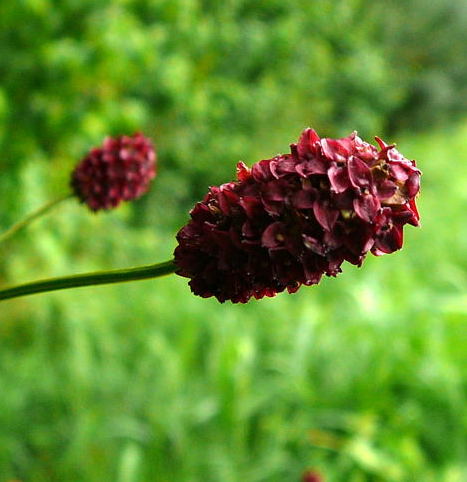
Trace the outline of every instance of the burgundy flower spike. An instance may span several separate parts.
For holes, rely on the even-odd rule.
[[[240,162],[237,168],[238,181],[211,188],[204,199],[192,209],[190,222],[180,230],[177,236],[179,244],[175,251],[175,261],[178,275],[190,278],[190,287],[194,293],[203,297],[215,296],[219,301],[246,302],[252,297],[273,296],[286,289],[291,293],[297,291],[300,286],[318,284],[323,274],[334,276],[341,272],[341,265],[345,260],[360,267],[368,251],[375,255],[391,253],[401,248],[403,241],[403,227],[406,223],[416,226],[420,223],[414,199],[419,190],[420,172],[413,161],[408,160],[392,146],[377,138],[379,149],[363,141],[354,133],[344,139],[320,139],[313,129],[305,129],[297,144],[291,144],[291,153],[258,162],[250,169]]]
[[[102,146],[91,150],[75,169],[71,179],[71,186],[76,196],[93,211],[113,209],[122,202],[132,200],[139,197],[147,191],[151,180],[156,176],[156,154],[150,140],[141,134],[137,133],[132,136],[119,136],[114,138],[110,137],[106,138]]]

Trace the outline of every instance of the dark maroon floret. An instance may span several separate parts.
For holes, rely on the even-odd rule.
[[[148,190],[150,182],[156,175],[156,153],[150,140],[139,132],[131,136],[107,137],[101,147],[93,148],[76,167],[72,174],[71,181],[71,186],[75,195],[93,211],[104,210],[115,208],[123,201],[128,201],[138,198]]]
[[[190,278],[191,291],[203,297],[215,296],[219,301],[246,302],[252,297],[257,299],[284,291],[294,292],[302,285],[318,284],[323,275],[334,276],[341,272],[341,265],[345,260],[360,267],[368,251],[377,256],[401,249],[403,240],[403,226],[408,223],[417,226],[420,221],[414,200],[419,190],[420,172],[413,161],[406,160],[396,149],[377,138],[380,149],[363,141],[354,133],[344,139],[320,139],[313,129],[305,129],[297,144],[291,144],[291,153],[260,161],[250,169],[240,162],[237,168],[237,181],[210,188],[204,199],[192,209],[190,222],[180,230],[177,236],[178,244],[175,253],[178,274]]]

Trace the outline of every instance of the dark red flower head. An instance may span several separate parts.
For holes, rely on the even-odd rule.
[[[302,476],[301,481],[304,482],[324,482],[324,480],[321,475],[317,472],[313,470],[307,470]]]
[[[151,141],[140,133],[136,133],[132,136],[107,137],[101,147],[93,148],[76,167],[72,174],[71,186],[75,194],[82,202],[87,204],[91,210],[95,211],[114,208],[123,201],[128,201],[139,197],[147,191],[151,180],[156,176],[156,154]]]
[[[369,250],[376,255],[390,253],[402,247],[404,225],[408,223],[417,226],[420,221],[414,200],[419,190],[420,172],[413,161],[406,160],[394,147],[377,138],[380,149],[363,141],[354,133],[344,139],[320,139],[313,129],[305,129],[297,144],[291,144],[291,153],[258,162],[249,169],[242,162],[237,165],[237,181],[210,188],[202,202],[197,203],[191,212],[191,221],[178,232],[175,259],[179,275],[191,278],[190,285],[193,292],[203,297],[215,296],[219,301],[246,302],[252,297],[272,296],[286,289],[293,293],[302,285],[318,284],[323,274],[335,277],[341,270],[340,266],[346,260],[360,267]]]

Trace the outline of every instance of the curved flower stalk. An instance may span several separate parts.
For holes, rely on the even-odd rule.
[[[334,276],[341,272],[341,265],[345,260],[360,267],[368,251],[375,255],[391,253],[401,248],[403,243],[403,226],[408,223],[417,226],[420,222],[414,199],[419,190],[420,172],[413,161],[408,160],[392,145],[388,145],[378,138],[379,149],[363,141],[354,133],[344,139],[321,139],[313,129],[305,129],[297,144],[291,144],[291,153],[258,162],[250,169],[240,162],[237,169],[237,181],[210,188],[208,195],[191,210],[191,220],[178,232],[177,239],[179,243],[175,251],[176,274],[190,278],[190,286],[194,294],[204,297],[214,296],[221,302],[228,300],[245,303],[251,298],[271,297],[282,291],[295,292],[300,286],[317,284],[323,275]]]
[[[23,284],[0,290],[0,300],[5,300],[35,294],[73,288],[107,284],[112,284],[140,280],[156,278],[172,273],[176,270],[173,261],[168,261],[161,263],[151,265],[125,269],[87,273],[60,277],[41,280]]]
[[[73,194],[67,194],[50,202],[42,206],[38,209],[28,215],[20,221],[16,223],[9,228],[4,232],[0,234],[0,243],[14,236],[18,232],[30,225],[32,222],[41,217],[63,202],[73,197]]]
[[[91,211],[108,210],[115,208],[123,201],[128,201],[138,198],[148,190],[151,180],[156,176],[156,155],[155,150],[150,140],[139,132],[131,136],[107,137],[101,146],[91,149],[76,167],[72,173],[70,183],[72,192],[65,195],[41,207],[32,213],[0,235],[0,242],[3,242],[65,200],[74,197],[86,204]]]

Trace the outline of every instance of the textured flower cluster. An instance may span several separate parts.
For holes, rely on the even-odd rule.
[[[402,247],[404,224],[419,225],[419,216],[414,201],[419,190],[420,172],[413,161],[408,160],[392,145],[388,145],[378,138],[379,149],[363,141],[354,133],[343,139],[321,139],[313,129],[305,129],[297,144],[291,144],[291,153],[258,162],[250,169],[240,162],[237,168],[238,181],[211,188],[201,203],[197,203],[191,212],[191,220],[178,232],[175,259],[179,275],[190,278],[190,287],[194,293],[203,297],[215,296],[219,301],[246,302],[252,297],[273,296],[285,290],[295,292],[300,286],[317,284],[323,275],[336,276],[345,260],[360,267],[368,251],[378,255],[394,252]]]
[[[71,179],[71,186],[76,196],[93,211],[113,209],[123,201],[128,201],[139,197],[147,191],[151,180],[156,176],[156,154],[150,140],[141,134],[137,133],[132,136],[119,136],[114,138],[110,137],[106,138],[102,146],[91,150],[73,171]]]

